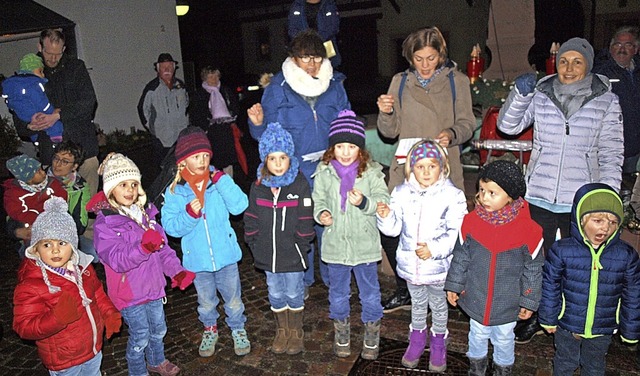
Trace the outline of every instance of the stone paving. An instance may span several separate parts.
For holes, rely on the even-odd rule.
[[[352,355],[344,360],[332,355],[333,328],[328,316],[327,288],[320,282],[312,287],[305,308],[305,353],[293,356],[272,354],[269,349],[274,333],[274,323],[269,306],[264,275],[252,266],[252,257],[245,247],[240,269],[247,319],[246,327],[253,348],[249,355],[242,357],[235,356],[229,329],[221,319],[219,323],[220,339],[214,357],[200,358],[197,351],[202,328],[197,318],[195,289],[191,287],[185,291],[167,289],[167,302],[165,309],[168,325],[168,332],[165,340],[166,356],[182,369],[181,375],[347,375],[358,358],[361,348],[363,327],[359,321],[360,313],[357,302],[357,292],[354,282],[352,289]],[[48,374],[40,362],[34,344],[20,340],[11,329],[12,315],[12,295],[16,280],[15,274],[19,261],[9,240],[0,237],[0,250],[4,256],[0,268],[0,320],[5,333],[0,342],[0,375],[36,376]],[[516,345],[516,362],[513,375],[551,375],[551,361],[553,354],[552,338],[548,336],[536,336],[528,345]],[[636,350],[624,345],[616,338],[607,357],[608,365],[606,376],[629,375],[640,375],[635,362]],[[104,345],[103,375],[126,375],[125,350],[128,332],[124,326],[122,332]],[[410,311],[398,311],[384,316],[381,336],[393,340],[406,342],[410,315]],[[468,320],[459,310],[452,308],[450,312],[450,329],[449,350],[461,353],[466,351]],[[383,296],[388,296],[393,290],[393,278],[380,273]],[[238,231],[241,227],[240,222],[233,222]],[[418,370],[425,374],[428,370]]]

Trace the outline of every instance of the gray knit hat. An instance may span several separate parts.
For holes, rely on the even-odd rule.
[[[72,217],[68,212],[68,204],[64,199],[56,196],[53,196],[44,203],[44,211],[38,215],[32,226],[31,240],[30,245],[25,252],[30,253],[38,242],[43,239],[49,239],[62,240],[68,242],[77,250],[78,244],[78,237],[76,225]]]
[[[584,58],[587,65],[587,73],[591,72],[593,66],[594,56],[594,52],[593,48],[590,43],[586,40],[582,38],[575,37],[570,39],[561,45],[557,53],[556,66],[557,71],[562,54],[568,51],[575,51],[581,54]]]

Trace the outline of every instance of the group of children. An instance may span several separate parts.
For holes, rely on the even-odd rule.
[[[361,357],[371,360],[378,358],[382,312],[378,267],[381,256],[379,231],[390,236],[400,236],[397,273],[407,281],[412,300],[409,342],[401,363],[411,369],[419,364],[429,338],[429,369],[437,373],[446,371],[448,305],[459,306],[470,316],[469,349],[470,375],[484,375],[488,366],[488,341],[493,345],[494,375],[510,375],[515,358],[513,329],[518,318],[525,319],[538,310],[541,324],[555,337],[554,375],[570,374],[580,366],[604,371],[604,358],[613,334],[619,331],[624,341],[636,341],[640,336],[640,279],[638,253],[618,237],[623,213],[621,199],[613,189],[601,184],[587,184],[576,195],[572,217],[572,237],[556,242],[550,250],[542,250],[542,230],[531,218],[524,196],[526,185],[518,165],[498,160],[481,168],[475,209],[468,214],[465,194],[450,182],[447,151],[434,140],[420,140],[410,150],[404,166],[406,181],[388,193],[381,165],[372,160],[365,147],[365,123],[350,110],[343,110],[330,126],[328,146],[314,175],[313,192],[299,170],[291,135],[277,123],[268,124],[259,142],[260,165],[248,198],[228,175],[209,165],[213,151],[205,133],[193,126],[182,131],[176,145],[177,174],[165,193],[161,225],[155,221],[158,210],[146,200],[138,167],[122,154],[109,154],[102,163],[103,189],[85,205],[96,214],[93,243],[106,274],[108,299],[84,254],[78,251],[78,235],[64,199],[64,189],[52,199],[41,198],[43,210],[35,210],[14,299],[14,329],[23,338],[36,340],[44,365],[54,374],[99,375],[103,330],[108,336],[119,330],[122,318],[130,329],[126,355],[130,375],[176,375],[180,369],[165,357],[163,341],[167,329],[163,306],[167,276],[174,288],[186,289],[192,282],[197,292],[198,317],[204,327],[198,355],[212,357],[217,343],[220,294],[237,356],[251,352],[237,264],[243,255],[228,216],[244,213],[245,239],[253,252],[255,266],[265,272],[270,306],[277,324],[271,352],[295,355],[304,350],[304,274],[316,222],[324,226],[321,257],[329,272],[329,317],[334,323],[334,355],[345,358],[351,354],[350,325],[351,274],[356,278],[364,328]],[[37,163],[13,171],[23,191],[43,193],[46,176]],[[166,235],[181,238],[182,264],[168,243]],[[430,329],[427,324],[427,311],[432,313]]]

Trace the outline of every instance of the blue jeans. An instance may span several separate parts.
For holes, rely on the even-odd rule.
[[[359,292],[359,296],[362,309],[361,319],[363,323],[376,321],[381,319],[383,315],[380,289],[377,271],[377,263],[373,262],[351,266],[339,264],[327,264],[328,268],[328,273],[331,283],[329,287],[329,319],[343,320],[349,316],[350,312],[350,307],[351,273],[353,270]]]
[[[314,227],[316,234],[319,264],[320,274],[324,284],[328,287],[329,285],[329,277],[328,273],[327,264],[321,260],[321,240],[324,229],[324,227],[316,224]],[[310,251],[308,255],[308,267],[304,274],[304,278],[305,286],[311,286],[315,282],[314,267],[314,259],[316,247],[312,240]]]
[[[90,239],[84,236],[80,235],[79,238],[79,250],[88,255],[93,257],[94,258],[92,262],[93,263],[97,263],[99,262],[99,258],[94,246],[93,241],[93,239]]]
[[[126,353],[129,375],[132,376],[147,375],[146,363],[152,366],[157,366],[165,360],[163,339],[166,334],[167,329],[162,299],[158,299],[143,304],[124,308],[121,311],[122,317],[128,326],[129,338],[127,344]]]
[[[493,355],[493,362],[500,366],[509,366],[514,364],[515,358],[514,350],[515,346],[515,335],[513,331],[516,321],[505,324],[492,326],[485,326],[472,319],[470,321],[470,330],[468,335],[469,343],[469,349],[467,353],[467,357],[477,359],[486,357],[488,352],[488,340],[490,340],[494,348]]]
[[[246,318],[244,314],[244,305],[241,298],[241,286],[237,263],[233,263],[216,272],[198,272],[193,282],[197,292],[199,320],[206,326],[210,326],[217,325],[217,320],[220,315],[216,309],[220,301],[217,294],[219,292],[224,301],[224,309],[226,316],[226,323],[232,330],[243,329]]]
[[[297,309],[304,306],[304,272],[289,272],[273,273],[265,270],[266,276],[266,280],[268,288],[268,296],[271,307],[277,310],[287,307],[287,306],[292,309]]]
[[[100,371],[102,359],[103,356],[101,350],[91,359],[81,364],[68,368],[64,370],[57,371],[53,371],[49,370],[49,374],[52,376],[101,376],[101,371]]]
[[[558,327],[554,335],[555,353],[553,361],[553,376],[566,375],[572,375],[579,366],[581,376],[601,376],[605,374],[605,359],[612,337],[611,335],[605,335],[593,338],[575,338],[571,332]]]

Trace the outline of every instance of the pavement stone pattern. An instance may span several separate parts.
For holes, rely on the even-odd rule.
[[[197,301],[195,289],[191,286],[185,291],[167,288],[167,303],[165,307],[168,329],[165,344],[165,356],[181,368],[181,375],[347,375],[358,358],[362,345],[363,326],[360,320],[360,313],[355,280],[352,284],[352,355],[341,360],[332,354],[333,329],[332,322],[328,318],[328,306],[327,289],[322,283],[317,272],[316,283],[310,290],[310,298],[306,301],[304,322],[305,338],[305,352],[294,356],[272,354],[269,350],[275,330],[274,320],[269,305],[264,275],[252,266],[252,257],[248,249],[242,243],[244,255],[240,265],[241,282],[247,318],[246,329],[252,344],[252,353],[240,358],[234,354],[230,330],[223,321],[224,315],[223,310],[219,324],[220,339],[214,355],[209,358],[199,358],[197,349],[200,342],[202,327],[197,318]],[[4,335],[0,342],[0,375],[31,376],[49,375],[38,358],[35,345],[31,342],[21,340],[11,329],[12,315],[12,298],[19,259],[10,240],[0,237],[0,249],[4,256],[0,268],[0,322],[4,330]],[[516,345],[516,360],[513,375],[551,375],[551,362],[554,350],[551,335],[536,336],[528,345]],[[123,323],[122,332],[104,344],[102,370],[103,375],[127,375],[125,354],[127,331]],[[616,338],[607,357],[607,376],[640,375],[635,362],[636,356],[635,349],[624,345]],[[459,309],[451,308],[449,312],[449,349],[464,354],[466,350],[469,321]],[[407,342],[411,311],[400,310],[383,317],[381,337]],[[383,297],[389,296],[395,289],[393,278],[380,273],[380,279]],[[242,223],[237,219],[232,222],[242,240]],[[98,265],[98,272],[103,276],[103,269]]]

